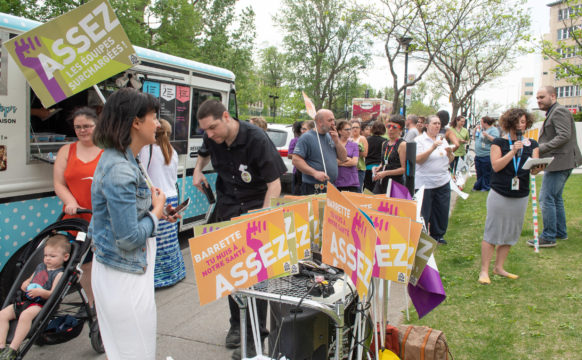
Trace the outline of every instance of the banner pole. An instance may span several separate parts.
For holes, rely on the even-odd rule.
[[[539,254],[539,240],[538,217],[538,211],[536,190],[536,186],[535,175],[530,174],[530,182],[532,202],[532,209],[533,215],[532,220],[533,224],[534,242],[534,252]]]

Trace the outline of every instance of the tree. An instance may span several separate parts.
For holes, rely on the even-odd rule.
[[[132,44],[225,68],[231,70],[236,76],[239,103],[245,105],[253,99],[255,87],[251,84],[253,69],[252,56],[256,34],[255,25],[255,14],[250,7],[243,9],[241,14],[235,14],[235,0],[109,0]],[[24,0],[19,8],[16,4],[1,5],[28,17],[42,21],[61,15],[87,2],[89,0]]]
[[[272,46],[260,51],[261,66],[260,73],[262,79],[261,96],[264,104],[269,104],[273,114],[277,114],[277,100],[282,101],[288,96],[283,96],[283,92],[288,92],[288,89],[283,88],[285,82],[284,78],[286,70],[285,63],[285,55],[279,52],[275,46]]]
[[[580,0],[563,0],[559,12],[558,17],[561,21],[558,36],[557,49],[554,42],[547,40],[542,41],[542,51],[543,55],[555,61],[556,65],[553,70],[557,79],[567,79],[568,82],[575,85],[582,85],[582,65],[579,58],[582,54],[582,27],[580,26],[582,22],[582,8]],[[554,37],[554,34],[549,35]]]
[[[369,2],[357,5],[370,21],[368,29],[372,35],[384,41],[384,49],[393,82],[393,112],[397,113],[401,107],[400,96],[405,89],[419,82],[432,65],[435,55],[448,40],[449,35],[453,32],[461,21],[473,9],[472,0],[467,0],[460,2],[453,0],[434,1],[426,0],[377,0],[378,5],[365,5]],[[399,81],[399,76],[396,70],[402,57],[407,52],[414,55],[420,68],[414,80],[404,79],[401,85]]]
[[[439,107],[438,100],[441,96],[441,93],[430,86],[428,82],[420,81],[412,88],[411,101],[410,106],[407,107],[407,113],[422,116],[426,116],[437,113]]]
[[[461,109],[465,108],[477,89],[512,67],[514,59],[526,51],[520,45],[529,39],[530,16],[524,9],[525,0],[504,1],[500,0],[451,0],[462,6],[464,2],[468,1],[472,3],[472,8],[450,35],[448,41],[435,54],[434,64],[444,79],[443,87],[449,91],[452,108],[451,118],[455,117]]]
[[[33,7],[35,0],[5,0],[0,3],[0,12],[11,14],[17,16],[27,17],[31,17],[29,11]]]
[[[294,87],[300,90],[304,90],[312,99],[317,109],[322,107],[324,103],[326,107],[333,108],[338,96],[343,95],[341,84],[345,84],[359,68],[367,64],[370,58],[371,40],[362,34],[364,30],[363,25],[364,20],[361,12],[351,11],[347,8],[346,0],[307,0],[303,1],[283,0],[283,5],[275,19],[284,32],[283,45],[287,54],[288,67],[295,70],[289,80]]]

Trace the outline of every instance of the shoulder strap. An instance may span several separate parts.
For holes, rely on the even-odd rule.
[[[152,156],[153,144],[150,144],[149,147],[149,157],[147,167],[146,169],[149,170],[149,167],[151,162]]]
[[[401,359],[405,359],[405,347],[407,339],[412,329],[412,325],[409,325],[405,333],[402,341],[401,352]]]
[[[420,360],[425,360],[425,353],[426,345],[429,339],[429,337],[432,331],[432,328],[427,328],[427,332],[422,343],[420,351]]]
[[[69,144],[69,146],[66,158],[68,165],[70,158],[71,160],[71,153],[73,153],[76,158],[76,147],[77,143],[75,142],[73,142]]]

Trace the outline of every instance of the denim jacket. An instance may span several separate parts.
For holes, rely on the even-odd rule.
[[[106,149],[103,153],[95,171],[91,189],[93,217],[89,226],[88,235],[92,240],[96,260],[117,270],[139,274],[144,274],[147,266],[146,257],[146,240],[155,235],[158,221],[157,217],[150,212],[151,204],[151,192],[131,151],[128,147],[124,153],[114,149]]]

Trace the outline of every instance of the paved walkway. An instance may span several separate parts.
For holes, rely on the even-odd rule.
[[[158,315],[157,344],[157,360],[169,360],[170,356],[174,360],[229,360],[232,352],[224,347],[224,341],[228,328],[229,312],[227,298],[200,307],[189,249],[185,248],[183,252],[186,265],[187,275],[186,279],[174,286],[166,289],[156,291],[156,299]],[[28,353],[25,359],[94,360],[105,360],[107,356],[97,354],[92,349],[88,335],[88,329],[86,326],[82,334],[73,340],[63,344],[39,347],[35,345]],[[393,323],[398,323],[402,321],[402,311],[405,307],[404,296],[404,286],[397,284],[393,284],[391,290],[391,296],[389,320]]]

